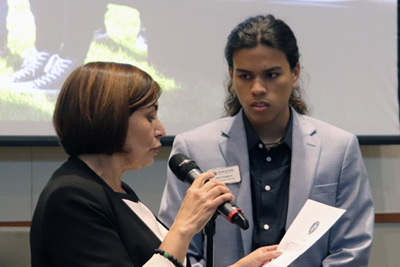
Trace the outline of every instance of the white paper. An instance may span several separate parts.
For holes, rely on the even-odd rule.
[[[282,239],[278,247],[278,251],[284,252],[279,257],[269,263],[264,265],[263,267],[286,267],[302,254],[330,229],[337,220],[343,215],[346,210],[334,207],[312,200],[308,199],[303,207],[300,211]]]

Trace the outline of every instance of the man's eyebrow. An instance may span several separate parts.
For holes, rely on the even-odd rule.
[[[279,70],[282,68],[279,66],[275,66],[264,70],[265,72],[269,72]],[[236,69],[234,69],[238,72],[251,73],[252,71],[244,69],[238,68]]]
[[[250,71],[243,69],[238,68],[234,70],[237,70],[235,71],[242,72],[250,72]]]

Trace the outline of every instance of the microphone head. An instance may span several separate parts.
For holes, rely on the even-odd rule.
[[[187,177],[189,173],[193,170],[199,170],[199,168],[196,162],[187,157],[186,155],[182,154],[176,154],[170,158],[169,162],[169,166],[171,170],[177,177],[179,179],[184,182],[190,183],[193,182],[191,179],[187,180]]]

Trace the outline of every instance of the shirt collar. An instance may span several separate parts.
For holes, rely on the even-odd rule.
[[[245,129],[247,140],[248,148],[250,149],[254,146],[260,144],[258,143],[262,143],[251,124],[250,123],[244,111],[242,113]],[[284,143],[290,148],[288,149],[292,149],[292,142],[293,122],[293,117],[291,107],[290,110],[290,116],[288,124],[288,128],[284,138],[283,137],[282,143]]]

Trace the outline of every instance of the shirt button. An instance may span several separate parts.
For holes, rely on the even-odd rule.
[[[261,143],[259,143],[258,147],[260,148],[258,149],[263,149],[264,145]]]
[[[266,230],[268,230],[269,229],[269,225],[268,224],[264,224],[263,228]]]
[[[271,189],[272,188],[268,185],[265,186],[265,191],[270,191]]]
[[[271,162],[272,160],[273,159],[269,156],[265,158],[267,159],[266,160],[267,162]]]

